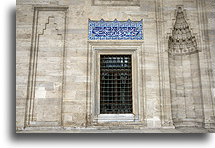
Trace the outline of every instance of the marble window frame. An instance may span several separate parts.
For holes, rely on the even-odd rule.
[[[144,94],[139,90],[143,88],[143,79],[141,74],[142,70],[140,66],[143,60],[141,56],[143,48],[143,41],[131,42],[127,42],[123,41],[119,42],[95,41],[89,41],[88,44],[88,83],[87,88],[89,94],[87,98],[87,119],[88,125],[96,125],[108,123],[117,123],[121,122],[129,124],[139,123],[143,121],[143,109],[144,104],[143,104],[145,97],[142,97]],[[132,56],[132,100],[133,114],[100,114],[100,69],[99,71],[100,65],[100,54],[111,55],[121,55],[126,54]]]

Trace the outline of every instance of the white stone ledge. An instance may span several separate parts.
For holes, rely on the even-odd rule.
[[[102,114],[98,115],[98,118],[94,120],[98,120],[98,122],[120,122],[125,121],[123,122],[130,121],[134,121],[135,117],[133,114]]]
[[[85,128],[71,128],[67,129],[61,128],[40,128],[27,128],[23,130],[17,130],[16,133],[215,133],[215,129],[196,128],[194,128],[196,127],[182,127],[184,128],[169,129],[161,128],[153,129],[149,128],[133,129],[103,129]]]

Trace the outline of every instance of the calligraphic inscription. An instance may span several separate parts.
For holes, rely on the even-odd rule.
[[[88,39],[91,40],[142,40],[143,38],[143,21],[130,21],[132,20],[124,21],[116,21],[118,20],[110,21],[104,21],[103,19],[99,21],[95,21],[89,20],[89,30]]]

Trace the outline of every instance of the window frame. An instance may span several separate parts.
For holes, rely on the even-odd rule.
[[[142,59],[140,55],[142,51],[142,42],[131,43],[125,42],[116,42],[112,43],[104,42],[89,42],[88,63],[88,86],[87,86],[89,94],[88,93],[87,108],[87,124],[97,124],[107,122],[126,122],[130,123],[139,122],[143,120],[143,114],[140,113],[143,112],[144,105],[143,104],[143,97],[141,101],[140,96],[144,95],[139,89],[143,87],[142,81],[142,78],[139,71],[141,71],[140,64],[138,63],[141,63]],[[132,65],[132,101],[133,113],[131,114],[100,114],[100,55],[109,55],[131,55]]]
[[[136,50],[135,49],[131,49],[131,51],[120,49],[115,50],[110,52],[109,50],[104,50],[106,49],[100,50],[97,49],[96,55],[97,65],[98,69],[96,73],[97,73],[96,80],[97,84],[96,86],[97,92],[96,103],[95,101],[96,109],[97,109],[96,112],[97,119],[99,122],[104,121],[130,121],[135,120],[135,116],[137,112],[138,108],[137,101],[135,98],[137,98],[137,95],[136,87],[134,84],[136,81],[135,75],[136,76],[135,70],[138,71],[135,68],[137,63],[135,62],[134,62]],[[100,56],[102,55],[131,55],[131,61],[132,79],[132,113],[124,114],[101,114],[100,111],[100,81]]]
[[[131,63],[129,63],[130,67],[129,69],[125,69],[127,70],[131,70],[131,76],[130,74],[131,78],[131,89],[129,89],[129,95],[131,92],[131,97],[128,98],[127,96],[126,101],[131,100],[131,104],[129,106],[131,105],[132,109],[131,108],[131,112],[121,111],[119,112],[125,112],[123,113],[106,113],[107,114],[132,114],[133,112],[133,110],[132,93],[133,95],[132,90],[132,77],[133,79],[132,74],[132,56],[129,54],[116,54],[118,55],[110,54],[100,54],[100,58],[99,65],[100,63],[99,69],[101,73],[102,70],[101,65],[101,57],[104,56],[105,58],[113,56],[116,58],[117,57],[124,57],[124,56],[128,58],[128,61],[129,59]],[[119,67],[116,69],[109,69],[110,72],[116,72],[117,70],[117,76],[119,73],[119,69],[123,69],[125,67]],[[116,87],[116,85],[110,87],[113,87],[114,89],[114,90],[118,88],[121,90],[122,86],[121,88],[122,83],[119,88],[119,86]],[[101,74],[100,72],[100,88],[101,90],[102,85]],[[101,113],[101,101],[102,103],[101,99],[102,97],[100,96],[100,110],[100,114],[106,114],[104,113]],[[109,81],[114,83],[114,85],[116,81],[112,82],[114,81],[108,79],[103,81],[104,82],[105,82]],[[115,99],[107,97],[105,100],[110,100],[114,101]],[[113,92],[112,89],[109,93],[113,94],[112,95],[116,93],[116,91]],[[108,68],[109,67],[104,67],[104,69]],[[109,91],[107,88],[105,91]],[[101,95],[102,94],[100,90],[100,94]],[[118,83],[119,83],[118,79],[117,82]],[[109,112],[113,112],[115,111],[111,111]],[[129,71],[124,71],[127,72]],[[118,93],[121,91],[117,92]],[[119,102],[118,98],[117,99]],[[129,80],[128,78],[127,80]],[[121,105],[123,105],[122,103]],[[122,79],[121,80],[122,82]]]

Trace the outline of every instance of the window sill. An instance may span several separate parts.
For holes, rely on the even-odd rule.
[[[99,115],[98,116],[97,121],[100,122],[123,122],[134,121],[135,119],[135,115],[133,114],[101,114]]]

